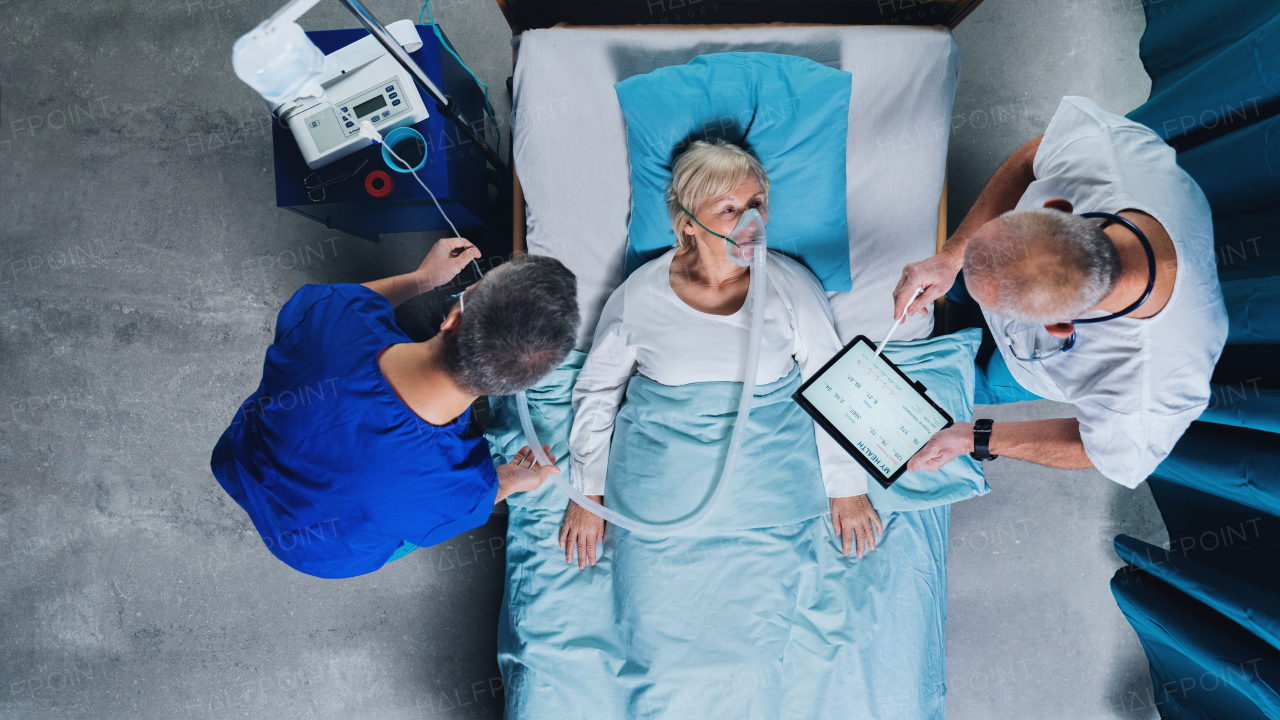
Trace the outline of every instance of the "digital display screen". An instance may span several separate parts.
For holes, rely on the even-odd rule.
[[[361,118],[386,106],[387,102],[383,95],[379,94],[373,98],[357,105],[353,108],[357,118]]]
[[[874,357],[874,349],[866,338],[862,338],[803,388],[800,395],[868,461],[889,479],[932,437],[951,421],[882,357]]]

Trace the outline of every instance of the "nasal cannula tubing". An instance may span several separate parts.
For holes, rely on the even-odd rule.
[[[918,296],[924,292],[924,287],[920,286],[915,291],[904,308],[903,314],[900,318],[896,318],[884,339],[879,345],[874,353],[873,358],[879,357],[883,350],[886,344],[892,336],[896,329],[905,319],[908,310],[911,304]]]
[[[664,523],[650,523],[629,518],[590,499],[557,473],[549,476],[552,482],[582,508],[622,528],[642,534],[658,536],[681,534],[703,524],[719,504],[725,493],[745,437],[752,402],[755,393],[767,287],[767,251],[762,219],[757,210],[752,209],[743,215],[733,235],[745,226],[749,227],[753,217],[759,222],[757,243],[739,243],[730,241],[736,249],[746,244],[752,251],[750,261],[751,271],[748,301],[751,306],[750,338],[744,380],[727,456],[712,495],[699,511],[681,520]],[[526,392],[522,391],[516,395],[517,411],[526,442],[538,463],[545,467],[553,466],[533,428]],[[413,167],[382,141],[382,136],[367,120],[361,123],[361,134],[382,145],[393,158],[407,168]],[[437,208],[458,237],[462,237],[428,187],[412,169],[411,173],[431,197]],[[344,121],[350,121],[350,115],[335,107],[342,114]],[[473,258],[478,277],[481,270]]]

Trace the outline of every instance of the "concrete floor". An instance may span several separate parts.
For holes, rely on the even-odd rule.
[[[0,2],[0,410],[0,718],[496,718],[502,713],[493,639],[502,579],[504,525],[501,520],[360,579],[322,582],[288,570],[267,553],[240,509],[221,492],[207,470],[208,452],[240,401],[253,389],[280,304],[305,282],[363,281],[413,267],[435,235],[389,236],[375,246],[274,208],[270,144],[260,100],[231,73],[229,50],[235,38],[273,10],[277,0],[201,0],[34,3]],[[1164,532],[1147,490],[1126,491],[1089,472],[1051,472],[1010,459],[990,465],[991,495],[957,505],[953,515],[948,662],[951,718],[1154,718],[1142,650],[1111,599],[1106,582],[1118,563],[1108,545],[1118,531],[1160,543]],[[1148,90],[1135,53],[1143,24],[1140,0],[987,0],[955,33],[966,55],[953,133],[950,210],[955,223],[1005,154],[1042,130],[1062,93],[1086,93],[1119,113],[1137,106]],[[478,74],[492,85],[500,116],[510,109],[502,86],[510,68],[509,33],[493,0],[438,0],[438,18]],[[307,29],[349,27],[353,21],[330,2],[306,15]],[[996,419],[1053,416],[1063,408],[1039,402],[991,410]],[[386,21],[418,15],[414,3],[373,0],[371,7]],[[439,299],[430,297],[405,311],[405,321],[420,327]]]

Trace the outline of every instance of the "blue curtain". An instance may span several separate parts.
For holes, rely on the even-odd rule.
[[[1128,564],[1113,577],[1112,592],[1148,654],[1156,704],[1163,718],[1233,720],[1280,717],[1280,112],[1280,0],[1143,0],[1149,21],[1139,51],[1153,84],[1151,100],[1129,115],[1162,135],[1179,153],[1179,164],[1202,186],[1213,208],[1217,267],[1229,315],[1228,345],[1215,370],[1210,405],[1148,481],[1169,532],[1168,551],[1124,535],[1115,538],[1116,553]]]
[[[1183,9],[1157,16],[1163,18],[1211,14],[1211,19],[1201,27],[1185,27],[1180,23],[1150,21],[1143,40],[1145,51],[1148,38],[1160,37],[1165,61],[1175,53],[1180,62],[1170,74],[1152,75],[1153,89],[1149,101],[1131,114],[1131,118],[1150,127],[1176,147],[1180,147],[1179,137],[1205,131],[1221,134],[1254,122],[1270,113],[1280,96],[1280,86],[1274,82],[1280,69],[1280,11],[1273,0],[1248,0],[1225,3],[1213,0],[1177,0]],[[1249,5],[1248,13],[1238,16],[1226,15],[1231,5]],[[1261,13],[1268,13],[1266,21],[1255,27],[1240,24],[1243,20],[1252,24]],[[1162,0],[1149,5],[1168,7],[1173,0]],[[1158,63],[1146,61],[1148,72]]]

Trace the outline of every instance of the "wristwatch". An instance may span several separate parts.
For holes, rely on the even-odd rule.
[[[975,459],[980,461],[993,460],[1000,456],[989,453],[989,447],[990,439],[993,423],[992,419],[979,419],[974,422],[974,450],[970,455]]]

